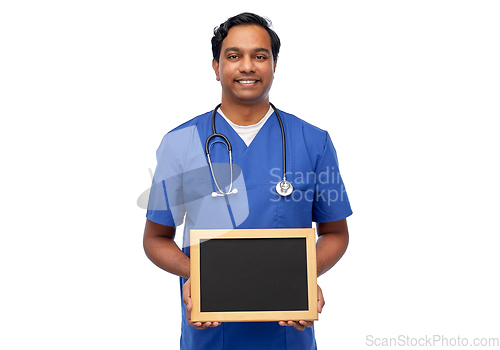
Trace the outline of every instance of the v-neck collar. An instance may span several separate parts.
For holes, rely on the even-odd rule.
[[[221,114],[217,111],[218,117],[215,118],[220,120],[219,124],[216,120],[216,124],[220,125],[217,127],[221,127],[225,130],[220,132],[218,128],[216,132],[226,134],[230,141],[233,145],[233,153],[235,153],[235,146],[237,146],[236,149],[241,151],[237,153],[242,155],[256,142],[258,138],[263,137],[261,134],[265,133],[265,129],[269,128],[270,122],[275,114],[274,110],[271,114],[260,128],[251,143],[247,146],[243,139]]]
[[[270,105],[269,108],[265,115],[255,124],[251,125],[245,126],[238,125],[234,123],[219,109],[218,111],[219,113],[247,145],[247,148],[251,144],[253,140],[263,126],[272,115],[274,110]]]

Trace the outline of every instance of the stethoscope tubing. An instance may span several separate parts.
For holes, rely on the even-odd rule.
[[[224,134],[217,133],[215,125],[215,118],[217,111],[223,103],[219,103],[215,108],[212,113],[211,123],[212,125],[212,133],[207,139],[205,145],[205,151],[210,167],[212,174],[213,179],[219,193],[213,192],[212,196],[224,196],[232,193],[236,193],[236,189],[232,190],[233,171],[232,166],[232,146],[228,138]],[[230,164],[231,182],[229,191],[226,193],[221,190],[216,180],[214,172],[212,167],[212,163],[210,157],[210,140],[216,137],[222,138],[225,142],[219,141],[220,142],[225,143],[228,151],[230,160]],[[282,139],[282,152],[283,174],[283,181],[279,183],[290,183],[286,179],[286,143],[284,127],[279,112],[275,106],[271,102],[270,105],[273,109],[277,117],[280,127]]]
[[[270,104],[276,114],[277,118],[279,122],[281,131],[282,139],[282,152],[283,172],[283,179],[286,180],[286,146],[285,133],[283,125],[282,120],[279,113],[277,108],[271,103]]]

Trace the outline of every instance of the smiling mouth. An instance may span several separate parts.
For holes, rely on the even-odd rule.
[[[259,80],[237,80],[235,81],[241,84],[253,84],[257,82]]]

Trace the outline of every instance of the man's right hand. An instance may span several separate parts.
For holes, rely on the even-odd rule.
[[[209,327],[216,327],[220,325],[222,323],[218,322],[192,322],[191,319],[191,312],[193,305],[192,306],[191,291],[191,283],[190,279],[188,279],[182,288],[183,294],[183,302],[185,303],[186,307],[187,319],[187,323],[197,329],[201,330],[205,329]]]

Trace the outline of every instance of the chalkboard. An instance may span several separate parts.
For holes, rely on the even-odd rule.
[[[191,321],[250,321],[317,320],[317,300],[315,234],[312,228],[305,229],[229,230],[191,230],[191,277],[193,308],[191,315]]]

